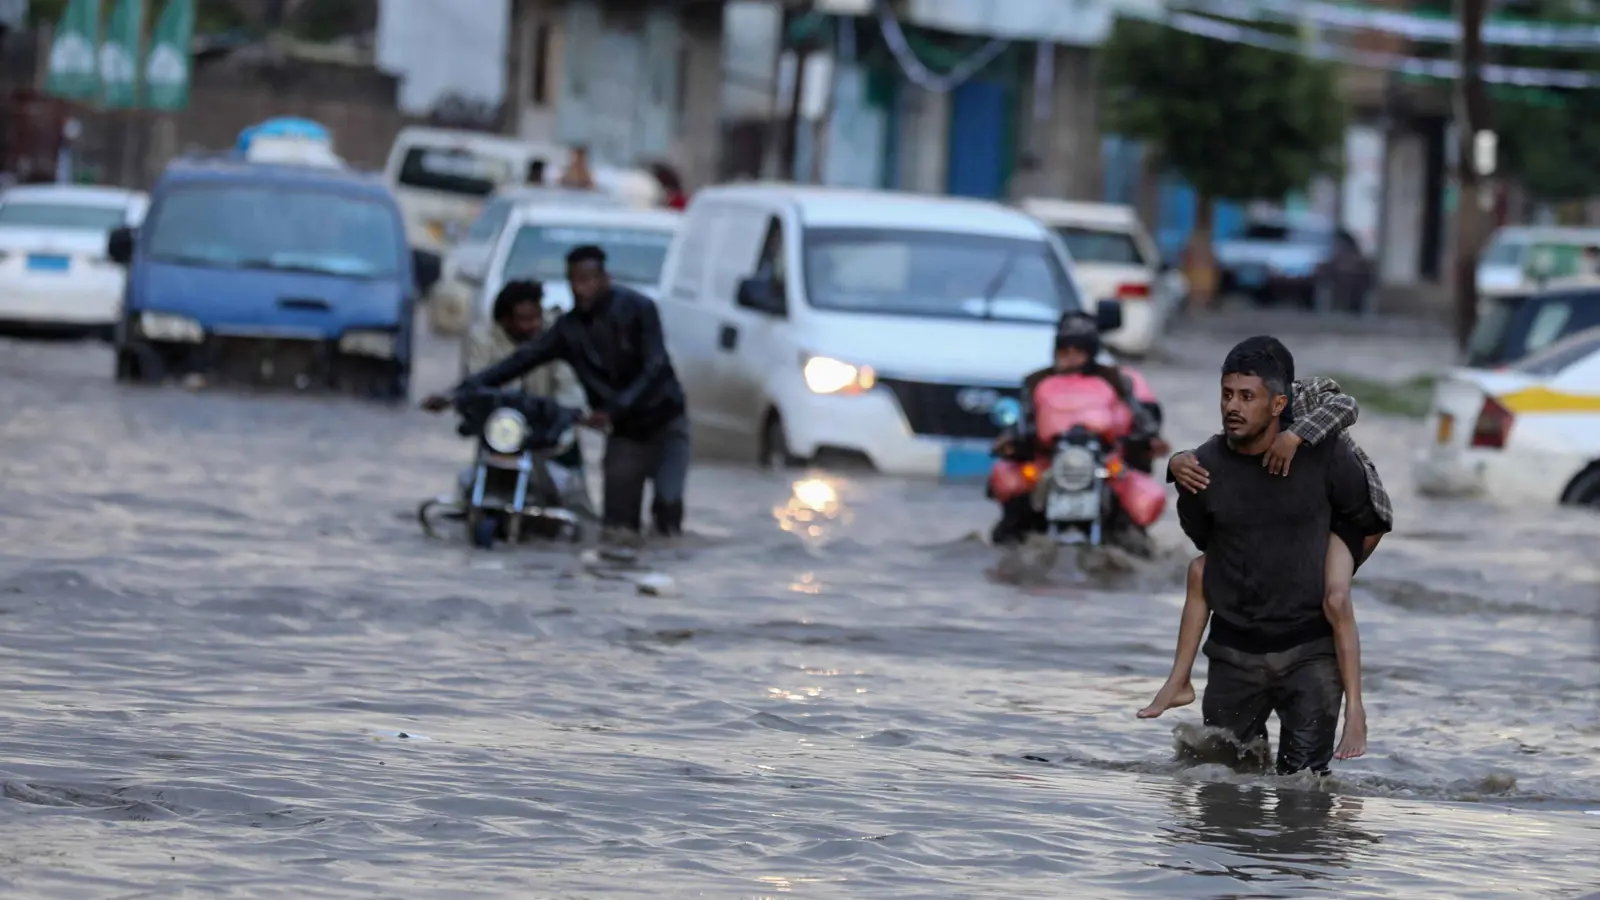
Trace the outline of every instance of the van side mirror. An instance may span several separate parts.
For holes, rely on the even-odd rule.
[[[1115,331],[1121,328],[1123,324],[1123,316],[1120,302],[1115,300],[1102,300],[1097,303],[1096,314],[1096,322],[1098,330],[1103,333]]]
[[[760,276],[742,279],[738,287],[736,302],[738,306],[776,316],[786,315],[786,299],[779,285],[771,278]]]
[[[116,264],[126,266],[131,262],[134,248],[134,237],[132,228],[125,226],[121,226],[110,231],[107,242],[107,257]]]
[[[415,285],[420,295],[426,295],[441,277],[442,261],[440,255],[431,251],[420,249],[412,249],[412,260]]]

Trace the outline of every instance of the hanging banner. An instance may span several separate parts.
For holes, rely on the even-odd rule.
[[[1305,23],[1335,29],[1384,32],[1417,42],[1454,43],[1460,41],[1460,24],[1451,17],[1437,17],[1360,5],[1348,5],[1316,0],[1182,0],[1173,7],[1250,22],[1272,22],[1295,25]],[[1564,24],[1510,20],[1492,20],[1484,23],[1482,34],[1483,42],[1490,45],[1532,47],[1544,49],[1577,49],[1600,50],[1600,25]]]
[[[142,0],[118,0],[110,14],[104,39],[99,51],[99,69],[103,104],[109,108],[135,108],[138,104],[138,83],[137,72],[144,12]]]
[[[96,50],[99,45],[100,0],[69,0],[56,27],[55,35],[49,51],[45,91],[58,97],[87,101],[97,99],[100,93],[99,67]]]
[[[168,0],[151,32],[151,46],[145,63],[146,100],[149,108],[167,111],[182,110],[187,104],[189,95],[191,68],[190,46],[192,39],[194,19],[194,0]]]

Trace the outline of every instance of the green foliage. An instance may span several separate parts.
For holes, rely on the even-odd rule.
[[[1103,129],[1147,143],[1169,167],[1185,178],[1204,197],[1229,200],[1280,199],[1287,193],[1305,188],[1317,174],[1337,172],[1346,118],[1334,67],[1306,57],[1210,40],[1148,21],[1123,18],[1117,22],[1101,53]]]
[[[1489,115],[1491,128],[1499,135],[1499,167],[1502,173],[1517,177],[1532,195],[1542,200],[1560,200],[1600,195],[1600,168],[1593,162],[1600,157],[1600,89],[1572,90],[1550,89],[1544,93],[1559,98],[1559,103],[1528,103],[1506,98],[1494,103]],[[1586,71],[1600,70],[1600,54],[1537,48],[1495,47],[1489,51],[1494,61],[1514,66]],[[1573,6],[1565,0],[1523,4],[1516,10],[1520,18],[1542,21],[1592,25],[1600,23],[1593,15],[1575,21]]]
[[[250,21],[236,0],[197,0],[195,34],[214,34],[229,31],[249,25]],[[60,20],[69,0],[31,0],[28,13],[29,23],[36,26],[47,23],[53,25]],[[146,28],[165,5],[166,0],[146,0]],[[114,4],[114,0],[101,0],[102,15],[107,16]]]

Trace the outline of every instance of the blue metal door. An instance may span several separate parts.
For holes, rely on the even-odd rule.
[[[995,199],[1004,196],[1006,176],[1005,154],[1010,143],[1008,131],[1010,124],[1007,109],[1008,98],[1006,86],[1002,82],[971,80],[957,87],[950,95],[949,150],[947,166],[947,192],[952,195]]]

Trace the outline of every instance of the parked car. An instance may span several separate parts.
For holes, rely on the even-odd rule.
[[[1484,495],[1508,503],[1564,503],[1600,509],[1600,327],[1573,334],[1498,372],[1458,368],[1437,384],[1429,423],[1435,442],[1418,455],[1415,472],[1419,492],[1432,495]]]
[[[426,251],[408,252],[401,214],[390,192],[378,179],[344,169],[248,163],[229,159],[181,159],[169,165],[152,191],[149,212],[139,227],[111,231],[106,255],[127,268],[126,287],[115,336],[117,381],[155,383],[170,377],[202,376],[207,380],[302,389],[319,386],[401,401],[407,396],[412,358],[412,322],[415,301],[438,275],[438,257]]]
[[[674,211],[533,204],[513,207],[488,257],[483,281],[472,281],[477,290],[469,324],[474,327],[490,318],[494,299],[506,282],[521,278],[543,282],[546,308],[569,311],[574,303],[566,278],[565,257],[576,245],[595,244],[607,253],[607,269],[614,282],[658,298],[663,265],[683,215]],[[468,357],[463,344],[462,365]]]
[[[1476,276],[1478,296],[1482,298],[1529,293],[1540,289],[1546,279],[1562,278],[1580,274],[1576,270],[1583,251],[1586,247],[1600,247],[1600,228],[1572,228],[1541,226],[1505,226],[1496,230],[1480,256]]]
[[[473,306],[484,278],[487,258],[515,208],[522,206],[549,206],[567,208],[632,208],[625,199],[612,193],[526,185],[501,189],[492,195],[477,218],[444,258],[440,279],[427,298],[427,312],[430,329],[438,335],[460,335],[467,330],[473,318]]]
[[[108,237],[113,228],[138,225],[149,203],[145,193],[112,188],[49,184],[11,187],[0,195],[0,329],[13,332],[98,333],[108,338],[119,314],[125,272],[105,256]]]
[[[1040,221],[1014,208],[979,200],[777,184],[741,184],[707,188],[692,198],[662,274],[661,315],[672,360],[689,397],[698,448],[777,466],[820,457],[862,461],[888,473],[980,477],[989,473],[991,443],[999,431],[990,413],[1002,397],[1016,397],[1024,374],[1049,363],[1059,317],[1088,303],[1061,242]],[[1103,330],[1120,326],[1118,303],[1095,306]]]
[[[1091,300],[1112,299],[1122,302],[1123,326],[1105,336],[1106,343],[1119,353],[1141,357],[1154,348],[1170,317],[1177,309],[1188,290],[1184,278],[1172,267],[1164,264],[1157,247],[1130,205],[1027,198],[1020,203],[1021,209],[1044,223],[1063,241],[1072,259],[1073,272]]]
[[[1492,369],[1505,367],[1576,332],[1600,325],[1600,284],[1588,287],[1556,290],[1533,294],[1490,295],[1479,299],[1476,324],[1468,340],[1462,363],[1471,368]]]
[[[1371,263],[1363,258],[1353,238],[1322,217],[1299,214],[1276,215],[1250,218],[1241,234],[1216,244],[1215,253],[1221,274],[1220,285],[1223,293],[1241,293],[1262,304],[1290,302],[1309,307],[1316,305],[1318,276],[1340,273],[1339,284],[1352,282],[1351,273],[1365,269],[1370,273]],[[1333,266],[1327,265],[1336,257],[1336,249],[1344,256]]]

